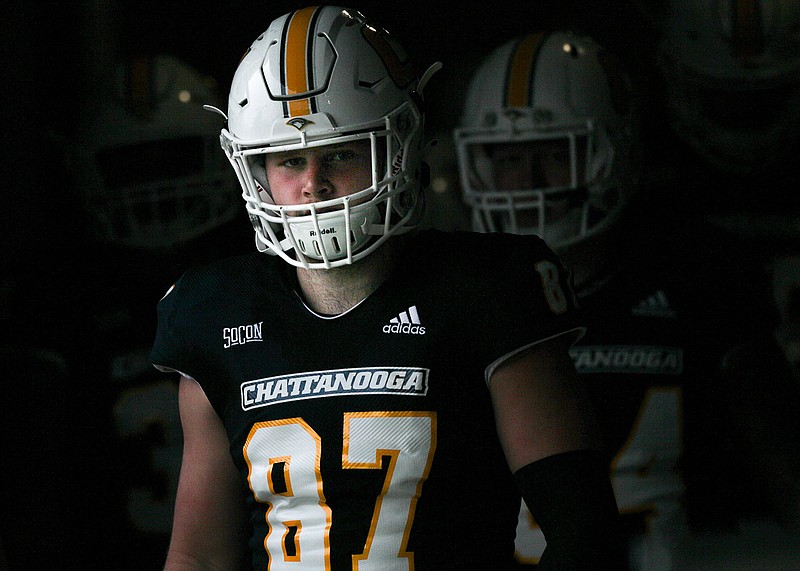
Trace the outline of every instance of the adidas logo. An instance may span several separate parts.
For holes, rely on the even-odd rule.
[[[641,301],[637,305],[632,308],[632,314],[638,316],[663,317],[676,318],[676,312],[672,308],[663,290],[659,290]]]
[[[416,306],[410,306],[407,311],[403,311],[398,316],[391,319],[388,324],[384,325],[382,329],[384,333],[395,333],[416,334],[420,335],[425,334],[425,327],[421,325],[420,319],[417,310]]]

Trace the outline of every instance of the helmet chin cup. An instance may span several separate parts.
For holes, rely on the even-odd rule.
[[[287,238],[294,244],[294,249],[298,256],[315,261],[334,262],[350,258],[365,247],[373,237],[370,233],[374,223],[381,218],[378,208],[372,204],[364,207],[355,207],[351,209],[347,205],[344,211],[313,216],[305,216],[296,222],[288,216],[286,224]]]

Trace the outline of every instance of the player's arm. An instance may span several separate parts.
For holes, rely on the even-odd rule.
[[[490,385],[498,432],[509,466],[514,473],[524,499],[545,536],[547,547],[539,565],[540,569],[624,569],[624,559],[619,530],[619,518],[606,464],[598,452],[599,444],[592,410],[585,396],[568,353],[569,339],[564,336],[541,343],[522,355],[504,363],[491,374]]]
[[[244,535],[246,516],[235,466],[229,452],[229,441],[223,425],[199,384],[191,379],[182,376],[179,388],[179,404],[184,436],[184,446],[181,471],[177,494],[173,530],[164,571],[209,570],[240,569],[246,541]]]

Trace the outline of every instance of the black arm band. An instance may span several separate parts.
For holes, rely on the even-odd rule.
[[[536,522],[543,532],[547,545],[539,564],[539,569],[566,570],[590,569],[595,570],[619,570],[628,569],[621,536],[619,514],[608,474],[608,465],[596,451],[581,450],[553,455],[527,465],[515,472],[515,477],[522,495]]]

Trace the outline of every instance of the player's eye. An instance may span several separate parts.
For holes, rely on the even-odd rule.
[[[266,156],[264,164],[265,168],[277,168],[279,167],[296,169],[294,168],[302,167],[305,163],[304,157],[295,155],[295,156],[283,154],[272,154]]]
[[[303,166],[305,162],[304,158],[300,157],[290,157],[282,160],[280,165],[293,168]]]
[[[353,150],[347,149],[342,149],[330,154],[325,157],[325,161],[328,163],[337,163],[345,162],[354,158],[355,158],[356,154]]]
[[[522,164],[522,159],[521,155],[510,154],[506,154],[495,157],[494,162],[496,167],[505,168],[515,168]]]

